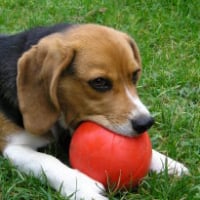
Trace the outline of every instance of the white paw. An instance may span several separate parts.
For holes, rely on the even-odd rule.
[[[172,175],[174,174],[180,176],[185,174],[187,175],[189,174],[189,170],[182,164],[177,161],[174,160],[154,150],[152,150],[152,159],[150,169],[151,170],[156,172],[159,173],[167,169],[169,174]]]
[[[104,196],[105,191],[104,186],[100,183],[92,179],[86,175],[82,173],[77,170],[73,170],[74,174],[74,176],[73,181],[71,178],[71,182],[69,186],[69,181],[66,185],[64,182],[61,191],[61,193],[65,196],[71,196],[70,199],[73,200],[107,200],[109,199]]]
[[[189,172],[188,168],[187,168],[182,164],[176,161],[172,161],[174,162],[169,162],[168,165],[168,170],[169,174],[173,175],[174,174],[179,176],[184,175],[188,175],[189,173]]]

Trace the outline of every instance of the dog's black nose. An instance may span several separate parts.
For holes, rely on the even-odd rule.
[[[150,128],[154,123],[154,118],[150,116],[146,117],[148,116],[143,116],[139,117],[137,119],[131,120],[132,126],[135,131],[139,134],[144,132]]]

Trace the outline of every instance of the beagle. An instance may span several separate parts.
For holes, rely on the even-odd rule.
[[[20,170],[28,174],[31,172],[34,176],[41,178],[44,172],[50,185],[56,190],[60,190],[62,195],[71,197],[71,199],[106,200],[103,186],[77,170],[70,168],[54,157],[37,151],[37,149],[46,145],[53,141],[58,135],[57,125],[64,128],[73,130],[83,121],[93,121],[117,133],[131,137],[137,136],[151,127],[154,121],[148,110],[140,100],[136,90],[136,86],[141,73],[141,60],[137,46],[133,39],[126,34],[108,27],[93,24],[77,25],[60,24],[50,27],[44,27],[36,28],[10,36],[0,35],[0,149],[3,155],[7,158]],[[188,169],[180,163],[154,150],[150,170],[161,172],[166,166],[170,174],[177,174],[188,173]]]

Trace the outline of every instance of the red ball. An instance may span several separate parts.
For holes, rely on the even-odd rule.
[[[73,136],[70,146],[70,151],[69,153],[71,166],[86,174],[92,178],[102,183],[106,187],[113,186],[117,189],[134,187],[140,182],[143,177],[147,175],[149,168],[151,160],[152,151],[151,144],[148,134],[146,132],[136,137],[128,137],[117,134],[96,124],[92,122],[84,122],[78,127]]]

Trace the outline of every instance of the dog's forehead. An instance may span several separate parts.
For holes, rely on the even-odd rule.
[[[78,66],[82,69],[79,70],[85,69],[85,72],[90,73],[90,71],[93,76],[98,75],[102,75],[116,72],[118,74],[122,74],[122,71],[127,72],[131,72],[135,70],[133,69],[138,67],[138,63],[135,61],[132,49],[130,44],[128,40],[129,37],[124,33],[115,30],[111,28],[93,25],[85,25],[87,26],[82,26],[72,33],[72,40],[78,41],[77,56],[77,62],[79,62]]]
[[[71,35],[72,38],[78,38],[76,39],[85,38],[90,38],[90,39],[94,38],[96,39],[100,37],[103,39],[103,38],[111,36],[112,39],[114,37],[112,36],[121,35],[126,35],[126,34],[122,32],[109,27],[104,26],[100,25],[92,24],[82,24],[84,25],[80,25],[73,27],[69,30],[67,30],[66,34]]]
[[[110,51],[115,50],[115,52],[120,49],[129,48],[130,48],[129,41],[128,43],[129,37],[128,35],[124,33],[111,28],[99,25],[89,24],[85,24],[87,25],[82,25],[75,27],[70,30],[66,32],[66,38],[67,42],[69,41],[73,41],[77,46],[80,50],[84,49],[84,51],[89,50],[97,52],[100,51],[106,51],[106,50]]]

